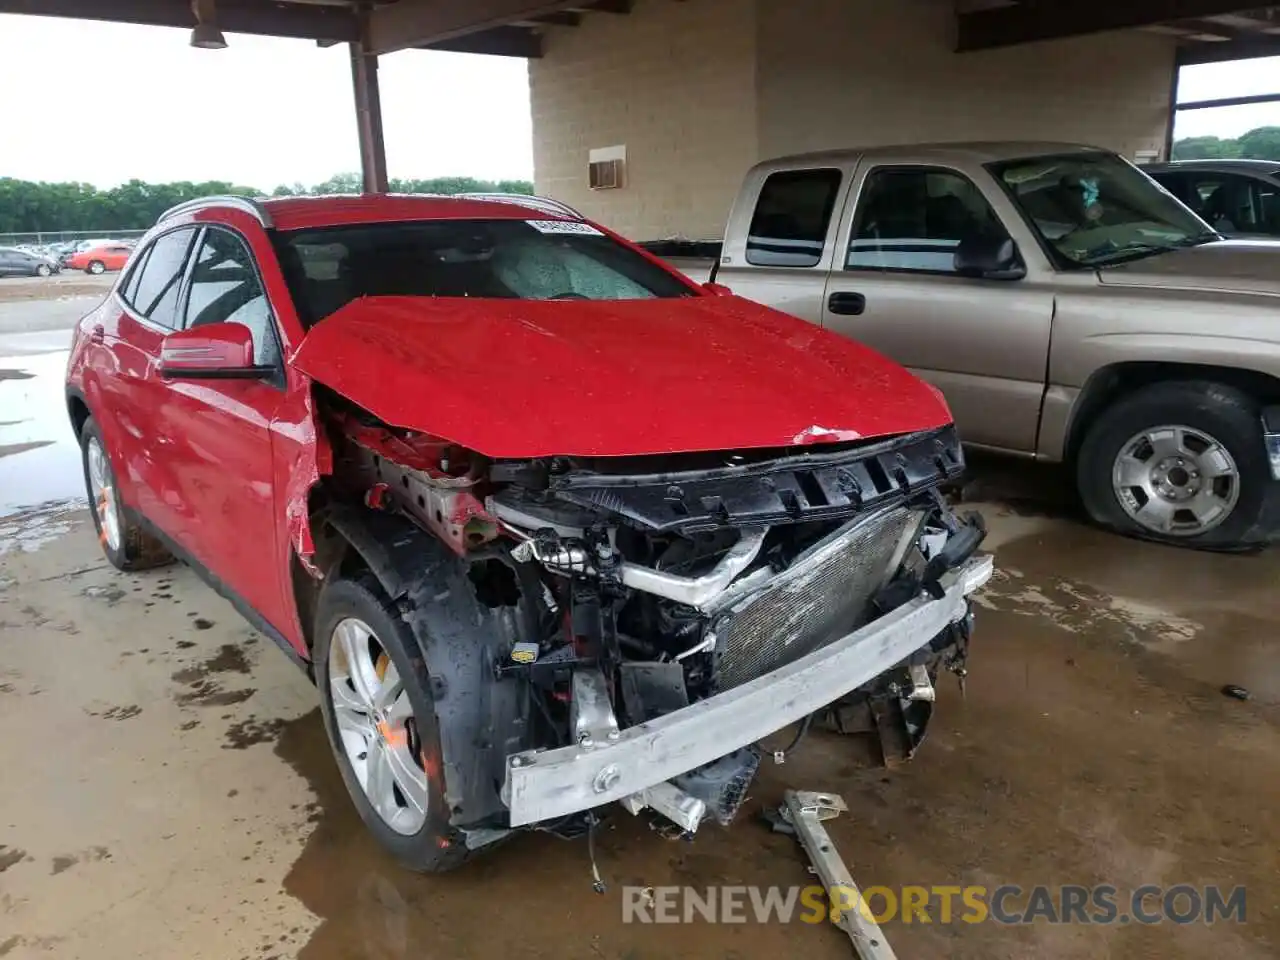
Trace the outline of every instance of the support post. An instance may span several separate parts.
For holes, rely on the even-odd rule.
[[[386,193],[389,186],[387,172],[379,89],[377,56],[366,52],[365,45],[353,41],[350,45],[353,85],[362,167],[364,193]]]
[[[1176,58],[1173,66],[1169,102],[1169,112],[1166,125],[1163,162],[1169,162],[1173,160],[1173,150],[1175,142],[1175,130],[1179,112],[1179,91],[1182,68],[1181,64]]]

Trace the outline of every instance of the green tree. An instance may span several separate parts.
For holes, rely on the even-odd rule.
[[[1254,129],[1235,139],[1225,139],[1214,136],[1185,138],[1174,143],[1172,160],[1219,159],[1232,159],[1239,158],[1273,160],[1280,162],[1280,127],[1268,126]]]
[[[179,203],[203,196],[229,194],[256,196],[263,195],[257,188],[217,181],[152,184],[137,179],[103,190],[89,184],[36,182],[0,177],[0,233],[71,231],[107,232],[142,229],[152,226],[164,211]],[[395,192],[449,194],[476,192],[533,193],[533,184],[527,181],[491,181],[468,177],[447,177],[421,180],[395,180],[390,185]],[[315,195],[362,192],[362,179],[358,173],[341,173],[311,187],[299,183],[278,185],[270,194],[274,196]]]
[[[1239,156],[1239,143],[1234,140],[1225,140],[1215,136],[1203,136],[1179,140],[1174,144],[1172,160],[1219,159],[1234,158]]]
[[[1280,161],[1280,126],[1271,126],[1253,129],[1238,139],[1239,155],[1244,158]]]

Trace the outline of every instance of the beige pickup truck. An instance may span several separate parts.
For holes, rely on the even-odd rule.
[[[1001,143],[880,148],[791,157],[763,163],[750,172],[730,215],[725,239],[699,277],[862,341],[902,363],[943,390],[967,444],[1072,465],[1084,507],[1099,524],[1158,540],[1215,549],[1244,549],[1280,539],[1280,242],[1226,241],[1155,182],[1112,152],[1076,145]],[[673,263],[697,277],[699,263],[671,256]]]

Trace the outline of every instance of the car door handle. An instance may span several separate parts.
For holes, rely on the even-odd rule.
[[[840,292],[831,294],[828,304],[829,311],[834,314],[856,316],[862,315],[865,311],[867,304],[865,295],[854,292]]]
[[[105,328],[101,325],[95,325],[90,332],[89,337],[89,341],[96,344],[102,344],[105,339]]]

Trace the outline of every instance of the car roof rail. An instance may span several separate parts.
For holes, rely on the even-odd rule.
[[[567,204],[548,197],[524,194],[502,193],[464,193],[457,196],[466,199],[505,203],[522,206],[540,212],[580,219],[586,219],[581,213]]]
[[[272,218],[264,206],[258,201],[248,197],[231,195],[218,195],[198,198],[181,203],[165,211],[160,217],[160,221],[182,214],[212,207],[221,207],[239,210],[252,216],[265,228],[270,229],[273,225]]]

